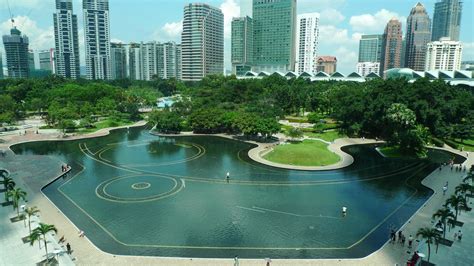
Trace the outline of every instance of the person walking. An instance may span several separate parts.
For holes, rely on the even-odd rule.
[[[446,193],[447,189],[448,189],[446,185],[445,186],[444,185],[442,189],[443,191],[443,197]]]
[[[239,261],[238,256],[235,256],[234,259],[234,266],[239,266]]]
[[[266,263],[266,266],[270,266],[270,263],[273,261],[269,258],[267,258],[265,259]]]
[[[458,240],[461,241],[462,239],[462,232],[460,229],[458,232]]]
[[[71,246],[68,242],[66,245],[68,255],[69,254],[70,256],[71,252]]]
[[[412,247],[413,242],[413,238],[412,235],[409,235],[408,242],[408,248],[411,249]]]

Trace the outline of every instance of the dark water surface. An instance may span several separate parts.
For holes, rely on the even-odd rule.
[[[387,239],[391,228],[399,228],[431,196],[432,191],[420,184],[421,180],[434,170],[439,164],[453,158],[452,154],[430,150],[429,158],[424,160],[383,158],[375,150],[373,145],[361,145],[345,147],[345,151],[354,156],[356,163],[343,169],[328,171],[295,171],[279,169],[259,164],[248,158],[247,151],[252,148],[251,144],[215,137],[159,137],[151,135],[145,129],[115,130],[109,136],[92,139],[64,142],[41,142],[20,144],[11,148],[18,154],[45,154],[57,156],[72,166],[74,171],[65,179],[59,179],[42,190],[86,235],[100,249],[113,254],[192,257],[205,257],[284,258],[336,258],[363,257],[380,248]],[[345,205],[348,209],[348,215],[343,217],[340,210]],[[228,171],[231,177],[228,183],[225,177]]]

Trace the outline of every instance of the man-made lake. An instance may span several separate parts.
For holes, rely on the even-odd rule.
[[[12,147],[16,154],[41,154],[59,157],[74,168],[70,175],[45,187],[43,191],[61,210],[100,249],[113,254],[182,257],[205,257],[228,258],[237,256],[244,258],[344,258],[364,257],[380,248],[387,240],[391,229],[396,229],[403,225],[430,196],[433,192],[419,183],[440,164],[453,158],[452,154],[431,150],[428,159],[423,160],[382,158],[372,145],[349,146],[342,149],[355,157],[355,163],[343,169],[328,171],[294,171],[275,168],[259,164],[248,158],[247,153],[252,144],[216,137],[157,137],[140,128],[113,131],[108,137],[64,142],[41,142],[21,144]],[[342,207],[347,207],[347,216],[342,215]]]

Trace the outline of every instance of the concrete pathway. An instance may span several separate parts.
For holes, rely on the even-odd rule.
[[[78,228],[57,208],[45,197],[37,191],[33,195],[32,203],[41,209],[41,220],[47,223],[55,224],[60,231],[57,235],[64,235],[73,248],[74,262],[78,264],[127,265],[135,264],[182,265],[217,265],[221,266],[234,265],[233,259],[204,259],[170,258],[128,256],[122,256],[105,253],[96,248],[86,237],[82,238],[78,237]],[[448,195],[454,191],[454,187],[461,182],[464,173],[452,172],[449,168],[445,168],[440,171],[436,170],[421,182],[435,191],[435,193],[420,210],[415,213],[402,229],[405,235],[415,234],[419,227],[431,226],[431,216],[437,209],[441,207]],[[404,265],[409,256],[407,248],[386,243],[382,248],[365,258],[361,259],[297,260],[273,260],[272,265],[397,265]],[[15,264],[25,257],[32,257],[31,261],[25,261],[25,265],[38,260],[36,256],[41,256],[34,247],[25,249],[20,252],[21,243],[11,248],[18,248],[18,253],[10,252],[0,248],[0,263],[7,265]],[[23,234],[22,224],[14,224],[15,228],[4,225],[8,215],[0,211],[0,227],[1,233],[0,238],[4,248],[4,242],[12,242]],[[461,217],[466,223],[463,228],[466,244],[455,243],[453,250],[460,250],[458,254],[467,254],[472,251],[469,239],[474,239],[472,227],[472,213]],[[346,145],[373,142],[369,140],[362,140],[342,139],[334,143],[336,149]],[[266,265],[263,259],[240,260],[240,265]],[[461,264],[449,263],[453,265],[474,265],[474,260],[470,256],[458,262]],[[449,189],[446,196],[442,196],[442,187],[449,179]],[[451,263],[458,255],[450,255],[451,249],[447,249],[446,256]],[[474,163],[473,157],[464,163],[468,167]],[[12,162],[2,166],[11,169]],[[7,235],[2,232],[13,232]],[[410,252],[416,250],[416,245]],[[420,246],[422,253],[424,247]],[[444,265],[442,260],[439,265]],[[67,264],[72,262],[60,262]],[[433,259],[438,256],[433,255]]]

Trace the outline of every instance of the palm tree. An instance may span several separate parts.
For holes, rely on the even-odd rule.
[[[16,188],[12,190],[11,190],[7,193],[9,197],[12,197],[13,201],[13,208],[17,210],[17,217],[20,218],[19,209],[19,203],[21,199],[25,200],[26,198],[27,193],[20,188]]]
[[[452,211],[447,208],[442,208],[444,209],[439,209],[433,216],[434,219],[439,218],[443,225],[443,239],[444,237],[445,239],[447,222],[449,218],[454,219],[455,217]]]
[[[463,194],[464,196],[465,201],[467,202],[467,198],[468,192],[473,193],[474,191],[474,186],[471,185],[466,183],[460,183],[455,189],[455,193],[458,194]]]
[[[26,215],[27,213],[28,219],[29,233],[31,236],[31,219],[30,221],[31,216],[35,215],[36,213],[40,212],[38,208],[35,206],[31,207],[27,207],[25,210]]]
[[[0,183],[2,183],[5,189],[5,201],[7,202],[9,201],[9,197],[8,192],[11,190],[13,190],[16,184],[11,177],[7,176],[3,176],[3,179]]]
[[[428,255],[427,262],[429,263],[430,260],[431,244],[436,243],[434,244],[438,245],[440,237],[440,232],[434,228],[426,227],[424,228],[420,228],[417,233],[416,235],[417,237],[421,235],[422,239],[426,239],[426,243],[428,244]]]
[[[467,203],[463,196],[457,195],[452,195],[451,197],[446,200],[445,206],[450,206],[454,208],[455,210],[455,221],[457,221],[458,214],[461,207],[462,208],[467,207]]]
[[[49,232],[53,231],[57,234],[57,230],[54,225],[45,224],[43,223],[39,223],[39,226],[33,230],[29,237],[30,241],[30,244],[33,245],[35,241],[40,241],[42,237],[44,242],[46,253],[46,260],[49,261],[47,247],[46,234]]]

